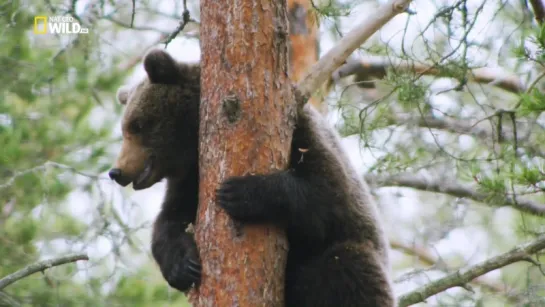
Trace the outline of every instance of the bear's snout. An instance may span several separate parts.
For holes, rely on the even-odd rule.
[[[117,168],[113,168],[108,173],[110,178],[123,187],[128,185],[131,181],[130,179],[125,176],[123,176],[121,169]]]

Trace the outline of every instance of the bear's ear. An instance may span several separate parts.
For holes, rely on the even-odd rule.
[[[119,88],[116,95],[117,97],[118,102],[123,105],[125,105],[127,102],[129,94],[129,88],[125,86],[123,86]]]
[[[147,53],[144,59],[144,67],[148,75],[149,79],[152,83],[169,84],[174,84],[178,82],[180,73],[176,62],[169,54],[162,50],[158,49],[154,49]]]

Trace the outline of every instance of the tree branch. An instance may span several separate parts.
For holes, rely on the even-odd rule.
[[[382,187],[389,186],[407,187],[425,191],[447,194],[454,197],[465,198],[484,203],[490,203],[489,199],[491,195],[488,193],[482,193],[477,191],[471,186],[448,180],[427,180],[421,176],[417,176],[407,173],[402,174],[387,176],[379,176],[368,174],[364,177],[368,182]],[[509,206],[526,213],[539,216],[545,216],[545,205],[525,199],[518,199],[515,201],[510,197],[505,195],[502,202],[490,204],[496,206]]]
[[[171,41],[181,32],[183,31],[186,26],[189,22],[194,22],[196,21],[190,18],[190,13],[187,7],[187,0],[183,0],[183,8],[182,19],[179,23],[179,24],[173,32],[168,35],[168,36],[163,43],[165,44],[165,49]]]
[[[390,239],[390,245],[392,248],[400,251],[407,255],[415,256],[420,262],[431,267],[443,267],[443,260],[441,259],[428,249],[422,246],[413,245],[407,244],[398,240]],[[507,288],[503,285],[499,284],[486,280],[477,278],[471,282],[489,291],[496,293],[507,294]],[[512,296],[507,295],[507,299],[513,303],[517,303],[519,301]]]
[[[348,57],[351,53],[363,44],[366,40],[394,17],[406,10],[411,0],[391,0],[381,6],[372,14],[366,16],[364,21],[359,24],[345,36],[328,52],[316,63],[311,68],[307,74],[297,83],[297,103],[299,107],[305,104],[310,96],[319,88]]]
[[[498,139],[497,135],[490,129],[479,127],[470,123],[466,120],[458,120],[446,117],[442,118],[439,118],[431,116],[420,116],[422,115],[413,116],[406,114],[394,113],[388,115],[389,124],[404,125],[416,124],[420,127],[426,128],[439,129],[455,133],[471,135],[483,140],[494,140],[494,138]],[[530,154],[537,155],[541,157],[545,157],[545,151],[541,148],[539,143],[529,142],[526,139],[526,133],[518,131],[517,145],[519,148],[523,148]],[[514,141],[514,135],[511,129],[504,127],[502,129],[502,135],[498,142],[503,143],[509,143]]]
[[[538,265],[531,257],[531,255],[545,249],[545,234],[534,241],[519,246],[506,253],[502,254],[470,267],[460,269],[453,273],[414,290],[399,297],[399,307],[403,307],[425,301],[427,298],[451,288],[464,285],[472,280],[489,272],[506,266],[513,263],[521,261],[529,261]]]
[[[385,76],[388,69],[392,68],[399,72],[414,72],[414,73],[440,77],[450,77],[447,71],[432,67],[432,66],[419,63],[411,63],[397,59],[393,59],[388,57],[374,56],[366,56],[365,59],[357,60],[350,60],[337,69],[333,75],[335,80],[352,75],[356,74],[356,80],[370,80],[373,78],[379,79]],[[468,72],[466,76],[467,80],[482,83],[493,85],[510,92],[515,93],[522,93],[526,89],[517,76],[502,69],[478,68]]]
[[[37,272],[43,271],[52,267],[62,265],[68,263],[75,262],[79,260],[90,260],[86,254],[71,254],[63,257],[55,258],[34,263],[24,268],[1,279],[0,280],[0,290],[17,281]]]
[[[545,17],[545,9],[542,0],[529,0],[530,3],[534,12],[535,18],[539,25],[542,25],[544,21]]]
[[[398,240],[390,238],[389,240],[391,248],[398,250],[408,255],[415,256],[418,260],[420,262],[426,265],[431,266],[436,265],[439,261],[436,256],[435,256],[429,251],[425,248],[407,244]]]

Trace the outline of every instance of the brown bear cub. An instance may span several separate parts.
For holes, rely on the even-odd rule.
[[[217,193],[217,202],[233,219],[248,223],[273,223],[286,227],[290,247],[286,271],[285,306],[364,306],[391,307],[395,305],[391,282],[387,242],[375,204],[367,186],[354,170],[340,143],[338,135],[312,106],[308,105],[299,113],[293,137],[289,167],[285,170],[269,174],[232,177],[221,184]],[[201,268],[198,250],[192,234],[185,232],[188,225],[195,222],[198,200],[198,142],[200,87],[200,66],[177,62],[163,50],[153,50],[145,56],[143,63],[148,77],[132,89],[121,88],[117,95],[119,102],[126,106],[122,122],[123,144],[115,165],[110,171],[109,176],[123,187],[132,182],[134,190],[146,189],[166,177],[167,189],[161,211],[154,224],[152,243],[152,253],[166,281],[174,288],[184,292],[200,281]]]

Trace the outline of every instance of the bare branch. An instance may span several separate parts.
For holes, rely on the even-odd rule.
[[[394,239],[390,239],[390,246],[394,249],[398,250],[408,255],[414,256],[422,263],[431,267],[435,267],[439,269],[446,266],[443,260],[438,256],[428,249],[422,246],[413,245],[407,244],[398,240]],[[506,295],[508,300],[514,303],[518,302],[518,300],[512,296],[507,295],[508,288],[503,285],[479,278],[476,279],[471,282],[489,291],[496,293],[500,293]],[[444,271],[447,269],[443,268],[442,270]]]
[[[431,266],[436,265],[439,261],[438,257],[434,256],[431,252],[426,249],[425,248],[407,244],[398,240],[390,238],[389,240],[391,248],[398,250],[408,255],[415,256],[418,260],[424,264]]]
[[[539,25],[542,25],[544,21],[545,17],[545,8],[543,3],[542,0],[529,0],[530,3],[534,12],[534,14],[535,18]]]
[[[421,127],[444,130],[455,133],[471,135],[483,140],[493,140],[498,137],[495,132],[490,129],[480,127],[471,123],[466,120],[458,120],[446,117],[442,118],[439,118],[431,116],[413,116],[405,114],[401,114],[394,112],[388,116],[390,124],[403,125],[408,125],[415,124]],[[527,133],[518,133],[519,137],[517,139],[517,146],[526,150],[530,154],[545,157],[545,150],[539,147],[541,144],[533,142],[528,142],[525,137],[521,137]],[[504,126],[502,136],[498,141],[501,143],[508,143],[514,141],[513,132],[505,127]]]
[[[308,99],[333,73],[348,57],[351,53],[359,47],[370,37],[394,17],[406,10],[412,0],[389,0],[386,4],[382,5],[372,14],[366,16],[364,21],[359,24],[345,36],[327,53],[316,63],[312,66],[308,73],[298,82],[297,87],[298,104],[300,108]]]
[[[494,270],[501,268],[513,263],[521,261],[527,261],[531,259],[531,255],[545,249],[545,235],[541,235],[537,240],[519,246],[506,253],[502,254],[470,267],[460,269],[455,272],[444,277],[403,295],[399,299],[399,306],[403,307],[425,301],[427,298],[451,288],[460,286],[461,287],[476,278]],[[533,259],[531,262],[534,263]]]
[[[371,184],[376,184],[381,187],[390,186],[406,187],[426,191],[446,194],[454,197],[467,198],[477,202],[488,203],[495,206],[509,206],[520,211],[539,216],[545,216],[545,205],[518,197],[516,202],[510,197],[505,195],[500,203],[490,203],[489,199],[492,196],[488,193],[483,193],[476,191],[473,187],[449,180],[428,180],[420,176],[416,176],[412,174],[405,173],[403,174],[388,176],[379,176],[368,174],[364,178]],[[497,196],[493,199],[497,200]]]
[[[68,263],[75,262],[81,260],[90,260],[86,254],[71,254],[63,257],[55,258],[34,263],[24,268],[1,279],[0,280],[0,290],[17,281],[37,272],[43,271],[52,267],[62,265]]]
[[[132,8],[131,17],[131,21],[130,25],[131,27],[134,26],[134,22],[136,9],[136,5],[135,0],[132,0]]]
[[[364,59],[358,60],[353,59],[348,61],[336,70],[333,75],[335,80],[355,74],[357,79],[382,78],[386,75],[388,69],[392,68],[399,72],[411,72],[440,77],[450,77],[447,72],[432,66],[424,64],[404,61],[399,59],[393,59],[388,57],[376,56],[366,56]],[[520,93],[525,91],[524,86],[516,75],[502,69],[479,68],[469,71],[466,77],[468,81],[473,81],[479,83],[491,84],[507,91],[514,93]]]

